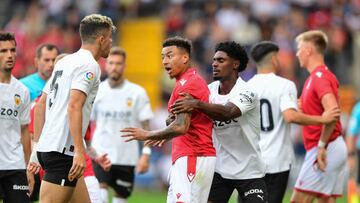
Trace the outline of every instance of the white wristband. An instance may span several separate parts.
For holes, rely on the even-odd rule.
[[[151,154],[151,148],[147,146],[144,146],[142,150],[142,154],[149,155]]]
[[[40,165],[37,157],[37,143],[35,142],[33,142],[33,146],[32,153],[31,153],[29,162],[32,162]]]
[[[319,140],[318,144],[318,148],[324,148],[326,145],[326,143],[320,140]]]

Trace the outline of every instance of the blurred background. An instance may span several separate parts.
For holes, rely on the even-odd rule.
[[[193,41],[193,64],[206,79],[211,83],[212,61],[215,44],[222,41],[231,40],[239,42],[248,50],[255,43],[261,40],[271,40],[279,44],[280,48],[281,69],[278,74],[295,82],[300,93],[305,79],[308,75],[307,71],[300,68],[295,55],[296,47],[294,39],[299,33],[311,29],[321,29],[328,34],[330,44],[326,54],[326,63],[337,77],[340,83],[340,91],[343,129],[346,130],[348,117],[360,91],[360,19],[360,0],[173,0],[17,0],[0,0],[0,29],[14,32],[17,40],[18,54],[16,66],[13,73],[17,78],[21,78],[36,71],[33,64],[36,47],[42,43],[52,43],[58,46],[62,52],[72,53],[78,49],[81,43],[78,33],[79,22],[86,14],[97,13],[109,16],[119,28],[114,35],[114,44],[124,48],[128,52],[127,67],[125,75],[128,79],[145,87],[150,97],[155,116],[151,127],[155,129],[165,126],[167,100],[174,84],[163,70],[161,64],[161,43],[167,37],[178,35],[188,38]],[[144,175],[137,176],[136,190],[129,202],[151,202],[152,195],[159,196],[164,199],[157,199],[153,202],[165,202],[167,185],[166,181],[168,169],[171,163],[170,158],[170,145],[164,147],[153,150],[151,171]],[[298,159],[297,165],[300,165],[304,151],[302,144],[300,128],[293,125],[293,140]],[[245,80],[250,79],[256,72],[254,64],[250,62],[247,68],[240,76]],[[146,201],[137,199],[142,195],[147,197]],[[106,78],[106,74],[103,70],[102,79]],[[296,178],[297,167],[293,171]],[[103,68],[104,61],[99,61]],[[294,183],[292,179],[289,188]]]

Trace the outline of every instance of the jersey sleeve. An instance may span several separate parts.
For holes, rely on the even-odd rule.
[[[257,94],[249,90],[241,90],[233,97],[228,101],[230,102],[237,106],[240,110],[242,114],[242,115],[256,107],[256,106],[258,103],[258,99]]]
[[[137,104],[138,110],[138,118],[140,122],[153,118],[153,113],[151,107],[149,98],[145,90],[143,90],[139,95]]]
[[[31,107],[30,96],[28,91],[25,91],[24,95],[23,104],[20,110],[19,115],[20,124],[23,125],[29,124],[30,122],[30,111]]]
[[[332,88],[331,87],[331,83],[329,79],[323,74],[325,73],[318,71],[320,72],[315,73],[314,80],[313,79],[314,89],[319,98],[321,99],[325,94],[330,93],[334,93]]]
[[[279,104],[281,112],[282,112],[288,109],[297,109],[297,90],[294,83],[289,83],[283,90],[280,97],[280,104]]]
[[[352,112],[347,131],[347,135],[350,136],[355,136],[359,135],[360,131],[360,103],[358,103],[354,108]]]
[[[71,88],[71,89],[75,89],[79,90],[83,92],[87,95],[91,92],[90,91],[97,80],[98,80],[97,72],[98,67],[95,66],[97,65],[91,64],[86,65],[88,66],[81,67],[77,69],[74,73],[74,77],[72,81]]]

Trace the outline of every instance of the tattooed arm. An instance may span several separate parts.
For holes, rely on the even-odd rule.
[[[143,141],[150,140],[157,140],[170,139],[175,137],[181,135],[185,134],[188,130],[190,125],[191,115],[190,113],[181,113],[177,115],[175,119],[170,125],[163,129],[151,131],[146,131],[142,129],[136,128],[126,128],[120,131],[126,134],[121,136],[129,138],[125,141],[139,140]]]

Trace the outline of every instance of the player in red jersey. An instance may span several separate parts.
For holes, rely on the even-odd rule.
[[[214,172],[216,158],[212,140],[212,120],[203,113],[200,112],[182,113],[176,115],[173,121],[164,129],[151,131],[147,131],[137,128],[126,128],[120,131],[125,133],[122,137],[128,137],[127,141],[136,140],[144,141],[151,140],[147,143],[155,143],[164,139],[172,139],[172,160],[173,164],[170,173],[170,185],[167,200],[168,203],[174,203],[187,202],[185,203],[198,202],[203,203],[207,201]],[[176,84],[174,88],[170,99],[168,103],[168,109],[170,113],[170,106],[180,97],[179,93],[186,92],[195,98],[207,103],[209,102],[209,90],[205,81],[197,74],[196,70],[190,67],[191,44],[188,40],[178,37],[168,39],[163,43],[162,56],[162,63],[169,76],[176,79]]]
[[[319,203],[330,203],[335,202],[336,197],[341,196],[343,192],[343,186],[345,179],[345,171],[347,152],[345,143],[341,133],[341,125],[339,120],[329,124],[321,125],[311,125],[303,127],[303,138],[306,151],[306,156],[295,186],[295,189],[290,202],[303,203],[312,202],[316,197]],[[297,56],[301,66],[307,69],[310,75],[305,82],[300,100],[301,102],[301,108],[304,113],[311,115],[320,115],[327,110],[339,106],[339,99],[338,90],[339,84],[335,76],[324,63],[324,55],[328,41],[326,34],[321,31],[314,30],[302,33],[296,39],[298,46]]]

